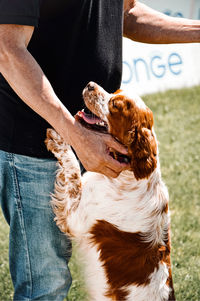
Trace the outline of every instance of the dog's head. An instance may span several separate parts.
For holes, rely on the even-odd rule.
[[[153,112],[147,107],[139,96],[131,97],[127,96],[123,91],[119,90],[113,94],[109,94],[101,87],[95,83],[90,82],[83,91],[83,97],[87,109],[78,112],[75,117],[81,124],[90,129],[105,133],[109,133],[128,148],[128,157],[117,153],[110,149],[110,154],[117,160],[126,162],[130,161],[131,169],[134,173],[136,179],[148,178],[149,175],[153,172],[157,165],[157,144],[155,135],[153,129]]]

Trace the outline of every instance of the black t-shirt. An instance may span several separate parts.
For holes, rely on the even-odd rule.
[[[120,87],[122,68],[122,28],[123,0],[11,0],[0,0],[0,24],[15,24],[36,26],[34,32],[28,47],[28,49],[40,66],[49,80],[56,94],[72,114],[74,114],[83,107],[82,90],[89,81],[94,81],[101,85],[109,92],[113,92]],[[48,123],[27,106],[14,92],[0,73],[0,149],[6,151],[26,155],[38,157],[51,157],[44,144]]]

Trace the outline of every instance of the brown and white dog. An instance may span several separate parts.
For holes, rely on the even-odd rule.
[[[52,151],[57,158],[59,163],[55,186],[55,192],[52,198],[57,224],[63,232],[75,238],[80,244],[80,249],[86,260],[86,280],[91,300],[96,301],[112,300],[119,301],[156,301],[175,300],[172,281],[170,258],[170,244],[169,231],[170,221],[168,207],[168,191],[161,178],[158,154],[158,145],[153,128],[153,115],[151,111],[138,96],[130,97],[119,91],[114,94],[110,94],[91,81],[83,91],[83,95],[86,106],[91,112],[87,114],[83,111],[77,113],[76,119],[88,128],[109,133],[128,148],[128,156],[124,156],[110,150],[111,155],[121,161],[130,161],[130,170],[124,171],[116,178],[109,178],[101,174],[91,172],[87,172],[81,177],[78,162],[71,149],[54,130],[48,129],[46,142],[48,149]]]

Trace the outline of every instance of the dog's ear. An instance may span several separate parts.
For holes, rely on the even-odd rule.
[[[124,91],[121,89],[119,89],[115,91],[114,94],[118,94]]]
[[[156,140],[151,130],[146,128],[143,128],[139,129],[135,129],[132,134],[134,134],[134,139],[131,145],[130,144],[131,154],[131,169],[133,170],[135,177],[137,180],[145,178],[148,178],[152,172],[153,172],[157,165],[157,158],[156,160],[157,152],[157,147]]]

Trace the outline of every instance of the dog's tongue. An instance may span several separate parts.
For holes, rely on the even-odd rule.
[[[78,114],[80,117],[84,119],[84,121],[90,124],[96,124],[96,123],[101,121],[101,119],[94,115],[87,114],[83,111],[79,111]]]

